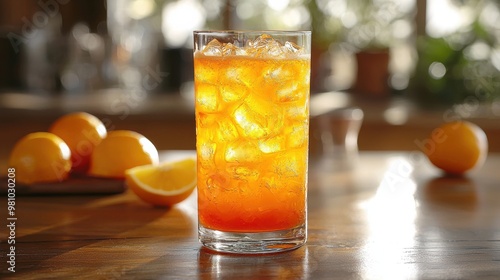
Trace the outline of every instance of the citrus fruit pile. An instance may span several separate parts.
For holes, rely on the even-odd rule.
[[[449,174],[460,175],[476,168],[480,168],[484,162],[486,158],[488,150],[488,142],[485,132],[479,126],[467,121],[455,121],[443,124],[432,131],[430,138],[432,142],[431,148],[424,149],[424,152],[432,164]]]
[[[9,159],[9,166],[16,169],[16,179],[20,184],[55,183],[63,182],[72,176],[108,178],[126,180],[132,191],[145,201],[157,206],[170,206],[183,200],[191,194],[196,184],[195,159],[189,159],[159,164],[159,156],[156,148],[151,141],[137,132],[125,130],[108,131],[100,119],[83,111],[64,115],[56,120],[50,127],[47,132],[37,132],[31,133],[18,140],[11,152]]]

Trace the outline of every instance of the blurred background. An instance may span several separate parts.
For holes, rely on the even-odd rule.
[[[500,152],[500,2],[496,0],[196,0],[0,0],[0,158],[6,158],[15,141],[29,132],[45,131],[53,120],[67,112],[86,111],[100,117],[109,129],[129,129],[141,132],[160,149],[195,149],[192,53],[192,31],[202,29],[313,30],[311,92],[315,103],[331,108],[358,107],[364,111],[364,119],[359,135],[359,149],[364,150],[418,150],[416,142],[424,140],[433,128],[445,121],[460,119],[472,120],[487,132],[491,152]],[[318,136],[312,123],[311,144],[314,149]]]

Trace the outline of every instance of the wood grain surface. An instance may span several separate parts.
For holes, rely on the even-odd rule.
[[[340,165],[311,159],[308,199],[308,241],[305,246],[293,251],[279,254],[252,256],[215,253],[202,248],[197,240],[197,222],[196,193],[183,202],[170,209],[152,207],[142,202],[130,191],[111,195],[53,195],[16,197],[15,218],[15,273],[8,271],[9,231],[4,224],[1,231],[1,278],[32,279],[46,278],[63,279],[500,279],[500,154],[490,154],[484,166],[465,177],[445,177],[418,154],[404,153],[366,153],[361,153],[356,169],[346,169]],[[7,225],[7,199],[3,194],[0,218]]]

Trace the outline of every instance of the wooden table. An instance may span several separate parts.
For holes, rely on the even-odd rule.
[[[445,178],[416,153],[361,153],[357,169],[347,171],[333,165],[326,172],[313,163],[310,172],[308,220],[308,243],[297,250],[280,254],[253,256],[219,254],[203,249],[197,240],[196,194],[171,209],[154,208],[141,202],[130,192],[115,195],[59,196],[16,196],[15,261],[15,274],[8,271],[7,243],[8,231],[2,225],[1,236],[2,249],[0,278],[13,276],[19,279],[51,278],[62,279],[159,279],[334,279],[500,279],[500,154],[490,154],[483,168],[464,178]],[[3,223],[8,224],[5,194],[1,211]]]

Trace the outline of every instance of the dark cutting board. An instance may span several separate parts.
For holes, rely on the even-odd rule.
[[[62,182],[48,183],[40,183],[29,185],[20,184],[16,183],[15,190],[16,195],[29,195],[52,194],[114,194],[123,192],[126,188],[124,180],[86,177],[79,177],[77,178],[70,178]],[[4,194],[7,193],[8,183],[8,179],[5,177],[0,177],[0,192]]]

